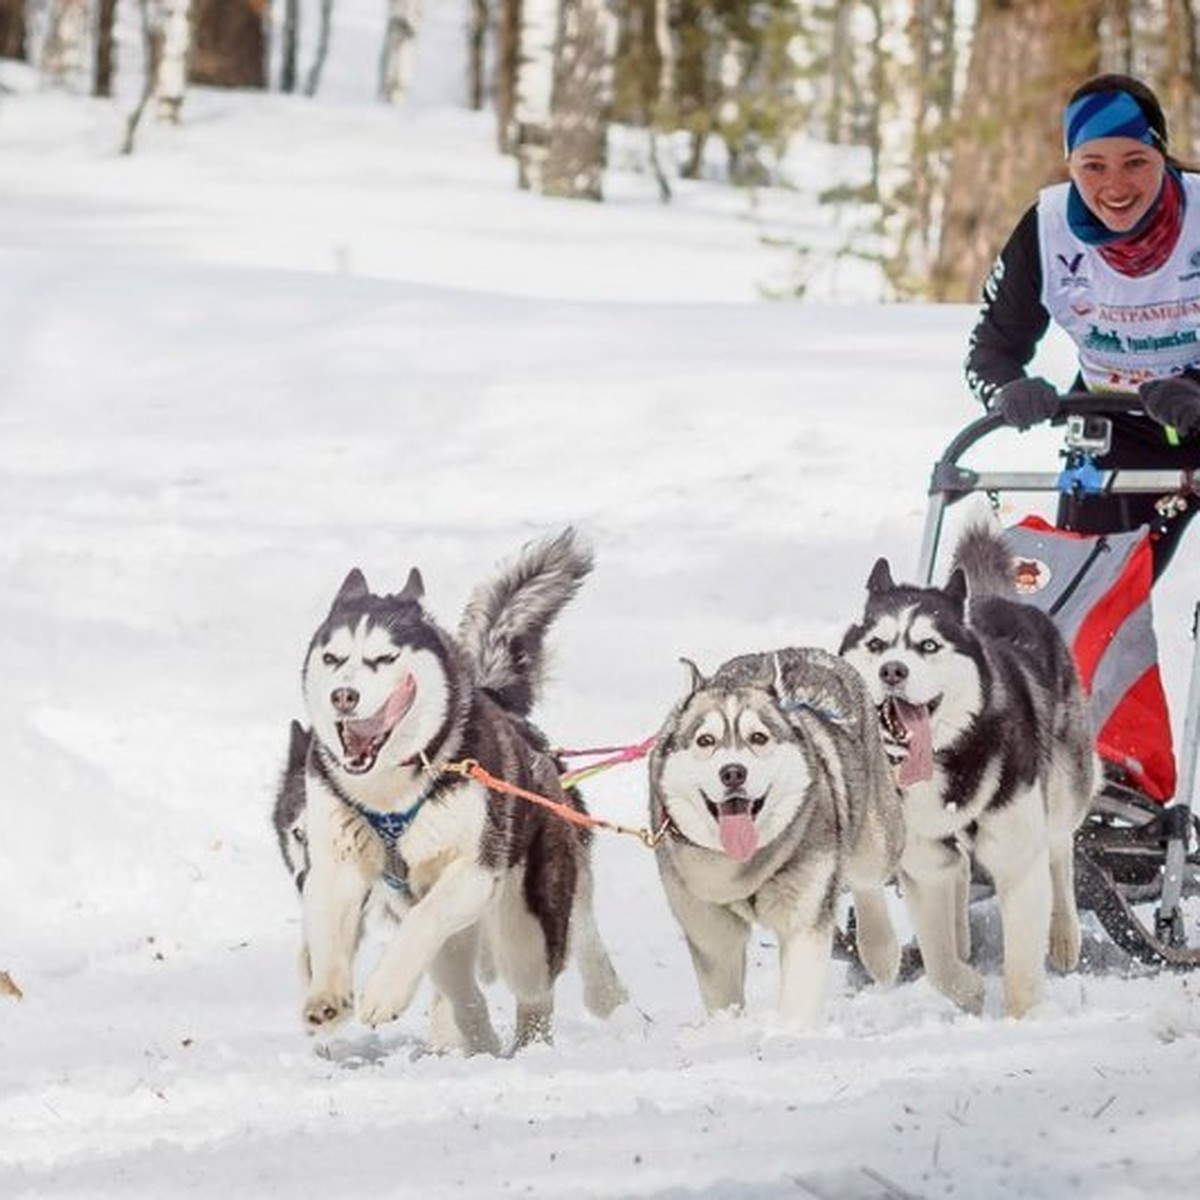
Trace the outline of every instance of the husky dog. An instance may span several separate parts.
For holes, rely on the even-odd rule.
[[[884,750],[874,709],[858,675],[837,658],[818,649],[792,648],[732,658],[707,679],[690,662],[691,686],[664,723],[650,758],[650,810],[654,828],[666,831],[656,846],[657,864],[671,910],[683,929],[707,1012],[744,1007],[747,944],[754,924],[762,924],[777,936],[780,955],[779,1015],[786,1021],[812,1025],[820,1016],[827,981],[837,898],[846,886],[854,897],[861,959],[875,980],[889,985],[897,975],[899,950],[882,887],[895,873],[904,834],[899,798]]]
[[[372,1026],[394,1019],[406,1009],[427,972],[434,986],[434,1040],[475,1052],[500,1049],[479,980],[480,958],[493,965],[517,997],[516,1044],[550,1036],[554,984],[570,952],[580,964],[588,1008],[605,1016],[626,998],[593,921],[589,834],[543,807],[490,789],[454,767],[473,760],[494,777],[584,812],[582,798],[559,782],[559,767],[540,732],[526,719],[541,687],[546,629],[591,569],[591,557],[570,530],[528,548],[492,582],[475,591],[454,639],[422,608],[423,582],[415,568],[399,595],[374,595],[359,570],[350,571],[311,643],[302,674],[311,733],[296,725],[274,812],[280,847],[301,892],[308,987],[302,1014],[311,1031],[331,1028],[356,1008],[359,1019]],[[355,1002],[353,971],[367,900],[400,918]]]
[[[1021,1017],[1041,1000],[1047,953],[1053,966],[1065,971],[1077,965],[1081,940],[1073,880],[1073,834],[1087,813],[1098,772],[1080,684],[1069,649],[1049,616],[1015,599],[1011,554],[998,530],[976,520],[961,535],[944,589],[895,584],[886,559],[879,559],[869,577],[864,615],[846,633],[840,653],[864,675],[876,704],[903,791],[907,837],[900,878],[926,970],[933,985],[971,1013],[983,1011],[984,981],[970,965],[967,915],[971,856],[992,876],[1003,932],[1005,1012]]]
[[[281,855],[298,891],[302,893],[308,869],[307,836],[305,817],[305,772],[311,740],[311,732],[294,719],[290,725],[288,751],[278,787],[273,813],[273,822]]]

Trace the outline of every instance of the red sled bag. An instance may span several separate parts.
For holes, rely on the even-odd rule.
[[[1089,704],[1089,712],[1099,754],[1131,786],[1160,803],[1174,797],[1176,770],[1167,704],[1159,670],[1151,604],[1152,563],[1148,529],[1098,535],[1064,531],[1033,515],[1004,532],[1014,552],[1016,587],[1022,598],[1050,614],[1071,647]]]

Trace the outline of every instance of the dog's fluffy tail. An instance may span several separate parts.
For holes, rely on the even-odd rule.
[[[493,694],[505,708],[521,716],[528,716],[540,693],[546,662],[545,634],[554,618],[575,593],[594,564],[590,550],[579,542],[574,529],[569,527],[555,537],[527,545],[511,563],[502,566],[498,576],[478,587],[469,600],[459,626],[458,638],[472,664],[478,685]]]
[[[973,597],[998,596],[1012,599],[1016,597],[1013,570],[1013,554],[1003,537],[998,521],[990,515],[975,516],[961,532],[954,551],[951,570],[960,569],[965,575],[969,594]]]

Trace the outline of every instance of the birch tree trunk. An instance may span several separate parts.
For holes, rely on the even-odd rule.
[[[167,124],[178,124],[186,93],[188,57],[190,51],[191,29],[190,17],[192,0],[165,0],[162,15],[162,36],[160,57],[155,87],[157,119]]]
[[[662,202],[667,203],[673,198],[670,181],[661,163],[658,144],[659,130],[671,127],[675,104],[675,93],[677,70],[677,55],[670,25],[670,0],[654,0],[653,17],[654,44],[659,58],[659,63],[654,100],[650,117],[649,143],[650,161]]]
[[[890,249],[885,270],[899,298],[925,297],[936,265],[938,248],[936,233],[940,216],[938,202],[945,186],[942,132],[949,118],[953,97],[955,18],[953,0],[890,0],[882,16],[880,52],[882,81],[879,91],[877,190],[882,211],[885,243]]]
[[[315,96],[329,51],[332,33],[332,14],[333,0],[322,0],[321,7],[317,50],[304,87],[304,94],[310,97]]]
[[[27,28],[25,6],[27,0],[0,0],[0,57],[22,60],[27,59]]]
[[[936,300],[975,301],[992,261],[1023,211],[1034,202],[1039,187],[1066,176],[1060,127],[1062,110],[1071,90],[1100,67],[1099,25],[1105,0],[979,0],[965,93],[955,129],[952,164],[932,292]]]
[[[64,83],[79,77],[83,69],[88,32],[88,0],[52,0],[48,12],[48,23],[39,65],[43,74],[52,81]]]
[[[518,181],[521,188],[542,192],[544,170],[549,143],[555,68],[560,26],[560,0],[521,0],[519,54],[514,103],[515,135],[513,142],[518,164]]]
[[[562,12],[562,34],[556,62],[549,142],[544,168],[543,194],[568,198],[602,200],[608,124],[613,102],[613,59],[618,25],[605,0],[564,0]]]
[[[411,83],[415,50],[421,14],[419,0],[388,0],[387,20],[380,69],[379,91],[381,99],[391,105],[399,105],[403,103]]]

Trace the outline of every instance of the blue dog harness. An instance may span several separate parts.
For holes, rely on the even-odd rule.
[[[400,812],[385,812],[369,808],[346,796],[341,797],[356,813],[366,821],[383,843],[385,851],[385,862],[382,878],[386,884],[408,899],[412,899],[412,892],[409,884],[407,867],[397,849],[398,842],[432,793],[438,777],[432,775],[417,799],[407,810]]]

